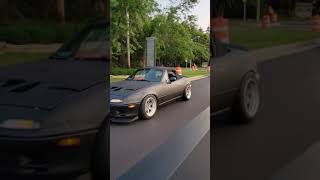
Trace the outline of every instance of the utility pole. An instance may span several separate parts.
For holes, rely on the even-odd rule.
[[[261,12],[260,14],[261,6],[261,0],[257,0],[257,6],[256,19],[257,23],[261,22],[260,21],[260,16]]]
[[[130,53],[131,55],[130,50],[130,18],[128,8],[127,6],[126,10],[127,26],[127,58],[128,68],[131,68],[131,62]]]
[[[243,0],[243,22],[246,23],[247,17],[247,0]]]

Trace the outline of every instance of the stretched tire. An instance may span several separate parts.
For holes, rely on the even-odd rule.
[[[144,120],[151,119],[155,114],[156,113],[158,104],[157,99],[154,95],[147,95],[143,100],[140,106],[139,113],[139,118]]]
[[[109,137],[107,132],[108,130],[108,118],[103,124],[100,129],[96,137],[92,156],[91,173],[92,180],[107,179],[109,179],[110,175],[109,170],[109,155],[108,151],[109,147]]]
[[[191,85],[192,84],[189,84],[185,87],[183,95],[183,100],[187,101],[191,99],[192,92]]]
[[[257,78],[256,73],[250,72],[245,75],[241,84],[240,89],[233,111],[234,120],[239,122],[242,123],[246,123],[250,122],[255,119],[256,115],[258,112],[260,105],[259,81]]]

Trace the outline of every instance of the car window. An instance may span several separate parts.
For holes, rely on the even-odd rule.
[[[77,34],[73,40],[68,43],[67,43],[55,53],[51,58],[64,60],[71,59],[80,59],[84,60],[101,59],[104,57],[108,57],[108,48],[109,44],[107,43],[109,38],[109,28],[105,26],[97,26],[93,27],[87,28],[81,32]]]
[[[127,79],[127,80],[142,81],[160,82],[162,78],[163,74],[163,70],[158,69],[154,69],[150,68],[152,69],[142,69],[138,70]]]

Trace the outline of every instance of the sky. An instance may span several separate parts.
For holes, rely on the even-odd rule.
[[[199,0],[199,2],[196,6],[191,12],[191,14],[196,15],[198,19],[198,26],[205,30],[210,24],[210,0]],[[162,7],[166,7],[170,5],[170,0],[156,0],[160,5]]]

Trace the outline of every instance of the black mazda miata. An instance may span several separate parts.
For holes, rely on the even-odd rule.
[[[104,176],[107,180],[108,152],[109,136],[107,132],[108,125],[107,116],[108,107],[106,89],[109,84],[107,76],[107,67],[109,62],[108,53],[109,24],[103,22],[89,25],[80,32],[70,41],[65,44],[47,59],[31,63],[0,68],[0,177],[13,175],[30,176],[59,176],[76,175],[91,170],[93,176]]]
[[[216,117],[216,116],[226,112],[232,112],[233,117],[232,119],[239,122],[249,122],[255,118],[260,106],[260,93],[259,89],[260,77],[255,59],[248,56],[247,50],[237,45],[227,44],[223,43],[216,38],[215,39],[214,33],[211,33],[211,47],[212,55],[210,63],[211,69],[211,80],[210,84],[211,86],[210,90],[211,98],[211,113],[212,117]]]
[[[148,68],[139,69],[125,80],[111,84],[110,93],[110,120],[114,122],[131,122],[139,119],[149,119],[153,117],[157,110],[158,106],[160,106],[181,98],[188,101],[191,97],[191,82],[185,77],[178,74],[174,68],[156,67],[146,67]]]

